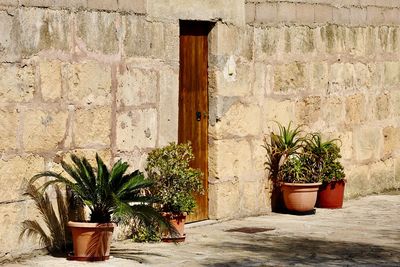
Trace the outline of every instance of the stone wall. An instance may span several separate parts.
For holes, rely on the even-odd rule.
[[[306,129],[323,131],[325,135],[342,139],[343,160],[348,178],[347,198],[400,186],[400,127],[400,39],[398,11],[400,5],[392,1],[307,1],[181,0],[104,0],[0,0],[0,160],[0,234],[0,262],[37,249],[37,245],[25,241],[18,244],[19,224],[23,219],[38,217],[30,201],[21,195],[27,179],[41,170],[60,170],[58,162],[73,152],[93,158],[96,151],[110,163],[119,158],[126,160],[135,168],[143,168],[146,155],[151,149],[177,139],[179,76],[179,19],[189,19],[215,21],[215,25],[210,35],[209,78],[210,119],[209,132],[209,215],[211,219],[229,218],[266,213],[269,209],[268,186],[264,169],[265,151],[261,148],[263,136],[275,126],[272,121],[304,123]]]

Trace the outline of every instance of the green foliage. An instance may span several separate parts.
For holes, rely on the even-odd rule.
[[[345,176],[343,167],[339,160],[341,158],[340,149],[336,142],[341,140],[335,139],[323,141],[320,133],[315,133],[302,136],[303,133],[299,127],[292,129],[290,122],[287,128],[278,123],[279,129],[279,133],[272,133],[264,138],[264,147],[267,152],[267,159],[265,163],[266,168],[270,173],[270,179],[276,183],[282,182],[303,183],[326,182],[343,180]]]
[[[266,155],[267,159],[264,164],[266,169],[268,170],[270,174],[269,178],[274,182],[280,182],[280,170],[288,158],[292,155],[296,154],[303,144],[304,140],[301,136],[302,132],[300,127],[291,128],[291,123],[286,127],[277,122],[279,133],[272,132],[264,138],[264,143],[263,147],[266,149],[267,153]]]
[[[312,170],[314,176],[320,181],[325,183],[329,183],[331,181],[339,181],[344,180],[345,176],[343,167],[339,160],[341,159],[340,148],[336,143],[336,142],[341,140],[335,139],[323,141],[320,133],[314,133],[308,138],[306,144],[304,148],[305,153],[308,154],[308,164],[313,167]]]
[[[72,153],[71,158],[73,165],[68,164],[64,161],[60,162],[63,168],[70,178],[70,180],[58,173],[48,171],[40,173],[31,178],[31,184],[42,177],[48,177],[53,178],[43,183],[43,190],[52,184],[59,183],[64,184],[71,189],[74,193],[90,210],[90,222],[105,223],[111,222],[112,216],[114,220],[119,221],[127,222],[132,218],[138,218],[146,222],[150,222],[154,220],[171,229],[169,225],[157,211],[152,206],[154,198],[144,195],[143,191],[149,188],[152,182],[144,178],[143,174],[137,170],[131,173],[125,174],[128,168],[128,164],[120,160],[109,170],[103,162],[101,158],[96,154],[97,168],[92,167],[86,158],[80,158]]]
[[[199,170],[190,167],[189,164],[194,158],[190,144],[181,144],[171,143],[164,147],[155,149],[149,153],[147,161],[146,171],[149,179],[154,183],[151,189],[152,194],[158,198],[162,206],[160,210],[171,212],[185,212],[189,213],[194,210],[196,203],[193,193],[202,193],[202,183],[200,178],[202,174]]]
[[[20,235],[20,240],[25,236],[39,239],[39,243],[45,246],[48,251],[53,255],[62,254],[66,254],[71,249],[72,245],[71,237],[67,229],[68,217],[68,207],[64,197],[57,185],[53,186],[56,194],[57,208],[57,212],[56,212],[48,195],[47,192],[41,192],[31,183],[29,183],[24,194],[30,197],[34,201],[35,205],[41,216],[46,227],[42,227],[42,225],[36,221],[32,220],[26,220],[22,222],[22,227]]]
[[[133,230],[132,238],[134,242],[144,243],[149,242],[159,242],[161,241],[161,237],[160,230],[157,223],[144,224],[142,221],[137,221]]]

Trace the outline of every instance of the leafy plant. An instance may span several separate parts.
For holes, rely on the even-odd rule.
[[[35,203],[35,205],[41,216],[46,227],[42,227],[41,224],[33,220],[26,220],[22,222],[22,229],[20,235],[20,240],[25,236],[33,238],[38,238],[41,245],[44,245],[49,252],[54,255],[67,253],[72,247],[72,242],[70,234],[67,230],[68,214],[68,206],[58,186],[54,184],[54,189],[56,194],[57,208],[57,214],[54,208],[47,192],[41,193],[33,184],[29,183],[24,194],[30,197]]]
[[[341,141],[338,139],[334,139],[323,141],[320,133],[314,133],[308,139],[304,148],[305,153],[309,155],[308,164],[313,167],[313,175],[317,177],[321,181],[325,183],[329,183],[331,181],[338,181],[343,180],[345,176],[343,167],[339,160],[341,158],[340,149],[336,142]]]
[[[280,172],[281,166],[285,164],[286,160],[292,155],[296,154],[302,146],[304,141],[304,137],[301,137],[302,131],[300,126],[292,128],[291,121],[287,127],[283,126],[278,122],[277,123],[280,132],[276,133],[272,132],[264,138],[264,143],[263,147],[265,148],[267,152],[266,156],[267,160],[264,164],[266,169],[269,171],[269,179],[275,183],[280,181]]]
[[[190,167],[189,164],[194,158],[190,143],[182,144],[171,143],[164,147],[155,149],[150,152],[148,156],[146,170],[148,177],[153,183],[151,190],[152,194],[159,199],[162,211],[171,212],[185,212],[189,213],[194,210],[196,203],[193,193],[202,193],[201,171]]]
[[[118,221],[128,222],[130,218],[138,218],[146,222],[150,222],[154,219],[163,226],[171,227],[163,218],[152,206],[154,199],[150,196],[143,194],[143,190],[148,189],[152,182],[144,178],[143,174],[137,170],[131,173],[125,174],[129,166],[127,163],[120,160],[114,164],[110,171],[96,153],[96,158],[97,168],[92,167],[86,158],[80,158],[73,154],[71,155],[72,165],[71,165],[62,160],[61,164],[63,169],[69,176],[70,180],[58,173],[48,171],[40,173],[31,178],[31,184],[42,177],[54,178],[45,182],[42,187],[45,189],[50,185],[58,183],[64,184],[70,188],[75,194],[90,210],[90,222],[105,223],[111,222],[112,219]]]
[[[135,222],[135,226],[133,230],[132,238],[134,242],[138,242],[142,243],[147,242],[157,242],[161,241],[161,235],[160,230],[157,223],[144,224],[142,221],[139,220]]]

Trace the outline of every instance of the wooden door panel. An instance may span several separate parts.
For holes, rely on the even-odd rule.
[[[196,195],[197,207],[194,213],[188,217],[188,221],[196,221],[208,219],[208,36],[210,28],[209,23],[199,22],[181,22],[180,49],[180,82],[179,105],[179,132],[178,141],[181,143],[189,141],[191,142],[195,158],[191,165],[192,167],[200,169],[204,174],[203,179],[204,195]],[[198,119],[198,112],[200,112],[200,118]]]

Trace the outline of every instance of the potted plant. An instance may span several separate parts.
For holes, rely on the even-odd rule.
[[[283,180],[282,189],[285,206],[289,211],[300,212],[308,212],[314,209],[316,202],[319,187],[322,183],[319,180],[319,176],[314,173],[313,167],[310,163],[309,155],[302,151],[291,155],[282,166],[280,171],[281,179]]]
[[[277,133],[272,132],[264,138],[264,144],[263,146],[266,150],[266,156],[265,169],[269,171],[269,175],[268,177],[272,184],[271,201],[271,208],[273,212],[281,212],[285,210],[281,188],[283,182],[281,172],[281,168],[288,158],[297,152],[301,147],[304,140],[301,136],[302,132],[300,127],[292,128],[291,121],[286,128],[278,122],[276,122],[278,126],[279,132]]]
[[[190,167],[190,163],[194,158],[190,143],[182,144],[177,144],[173,142],[164,147],[155,149],[150,152],[147,159],[147,165],[145,169],[149,180],[153,183],[150,190],[153,196],[157,198],[160,204],[159,209],[165,218],[169,220],[171,224],[175,227],[178,233],[174,235],[164,233],[162,237],[162,241],[169,242],[169,241],[178,242],[185,241],[184,226],[186,215],[191,213],[195,209],[196,203],[194,193],[202,193],[201,171]]]
[[[336,142],[341,140],[335,139],[323,141],[319,132],[311,135],[305,149],[311,156],[312,164],[316,173],[318,173],[322,182],[318,193],[316,206],[320,208],[341,208],[343,204],[344,191],[345,185],[345,176],[344,169],[339,160],[341,159],[340,149]]]
[[[156,220],[165,226],[165,221],[161,215],[150,205],[152,198],[142,194],[142,190],[147,188],[151,185],[150,181],[145,179],[143,175],[137,170],[129,174],[125,174],[128,168],[128,164],[120,160],[114,164],[111,170],[108,169],[100,157],[96,154],[96,158],[97,168],[92,167],[86,158],[80,158],[73,154],[71,155],[72,165],[68,164],[64,161],[61,162],[62,167],[69,176],[69,179],[58,173],[49,171],[43,172],[36,175],[31,179],[30,184],[42,177],[48,177],[53,178],[43,183],[42,188],[45,189],[50,185],[57,183],[63,184],[70,188],[77,198],[81,200],[90,210],[90,222],[67,222],[72,234],[73,246],[74,252],[69,259],[94,261],[109,259],[110,245],[113,230],[115,226],[115,221],[120,221],[125,222],[132,218],[139,218],[145,221]]]

